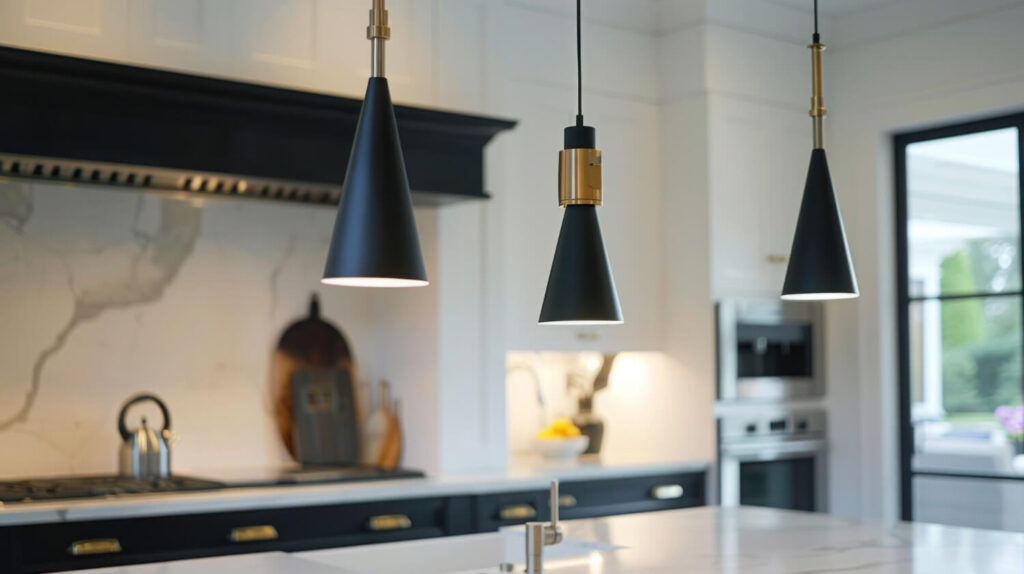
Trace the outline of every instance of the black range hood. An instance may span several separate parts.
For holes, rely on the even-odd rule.
[[[4,47],[0,46],[0,176],[110,185],[136,190],[246,197],[333,205],[338,202],[362,100],[325,95]],[[460,200],[485,198],[483,149],[493,136],[516,125],[513,121],[396,105],[395,109],[415,204],[436,205]]]

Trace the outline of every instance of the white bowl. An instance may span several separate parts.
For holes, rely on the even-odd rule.
[[[589,436],[580,436],[546,440],[538,439],[534,439],[534,446],[536,451],[546,458],[556,460],[569,460],[575,458],[585,451],[589,443]]]

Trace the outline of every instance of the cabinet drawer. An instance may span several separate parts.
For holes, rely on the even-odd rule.
[[[202,514],[26,526],[10,529],[17,552],[15,572],[34,572],[107,566],[228,554],[277,550],[290,551],[374,543],[468,533],[472,527],[468,517],[471,506],[468,497],[400,500],[342,505],[298,507],[213,514]]]
[[[562,500],[560,515],[563,519],[585,518],[699,506],[705,504],[705,473],[675,473],[664,475],[563,483],[561,487]]]
[[[548,500],[548,491],[540,491],[536,490],[477,496],[474,514],[477,532],[487,532],[496,530],[502,527],[523,524],[530,521],[549,520]]]

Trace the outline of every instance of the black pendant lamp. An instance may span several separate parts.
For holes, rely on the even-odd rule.
[[[585,325],[622,324],[623,320],[613,276],[604,246],[596,209],[602,203],[601,152],[596,147],[595,128],[583,124],[582,104],[581,26],[580,0],[576,2],[576,15],[578,84],[578,112],[575,125],[564,129],[564,148],[559,155],[559,204],[565,210],[539,320],[541,324]]]
[[[367,35],[372,47],[372,72],[358,122],[322,282],[323,284],[362,287],[414,287],[428,284],[414,217],[409,185],[393,107],[387,81],[384,76],[385,42],[391,35],[383,0],[373,0]]]
[[[813,120],[813,137],[814,143],[781,299],[792,300],[823,300],[856,298],[859,292],[840,213],[829,171],[823,143],[822,123],[826,113],[822,95],[821,54],[825,49],[818,32],[818,6],[814,1],[814,31],[812,43],[808,46],[812,52],[812,71],[813,89],[810,114]]]

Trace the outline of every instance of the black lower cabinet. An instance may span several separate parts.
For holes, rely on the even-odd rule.
[[[674,474],[567,483],[560,493],[560,518],[575,519],[684,508],[706,505],[705,478],[704,473],[680,473]]]
[[[478,532],[488,532],[497,530],[502,527],[521,524],[531,521],[547,520],[549,515],[548,510],[548,491],[539,490],[502,493],[477,496],[474,501],[474,529]]]
[[[0,574],[27,574],[265,551],[298,551],[494,531],[501,527],[549,519],[548,493],[545,489],[484,495],[392,500],[374,502],[91,521],[38,524],[0,528]],[[704,473],[680,473],[664,475],[600,480],[562,482],[560,502],[561,516],[566,519],[593,517],[704,505]]]
[[[560,483],[560,519],[580,519],[705,505],[705,473],[676,473],[663,475],[583,481],[568,481]],[[475,500],[475,529],[479,532],[493,531],[503,527],[535,520],[548,520],[550,516],[548,490],[480,495]]]
[[[416,499],[324,506],[311,506],[232,512],[32,525],[7,529],[15,548],[9,569],[0,568],[0,572],[16,574],[99,567],[252,552],[308,550],[472,533],[470,497],[449,498]]]

